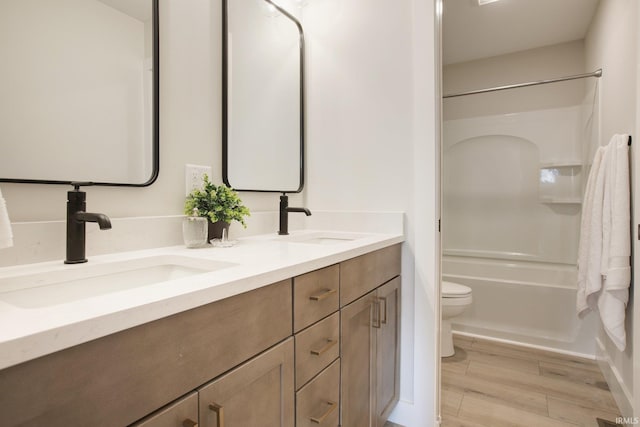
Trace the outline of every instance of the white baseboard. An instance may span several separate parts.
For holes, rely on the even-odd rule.
[[[396,406],[389,418],[389,421],[407,427],[436,427],[440,426],[440,420],[426,420],[422,419],[417,415],[418,411],[416,410],[415,403],[401,399]],[[428,404],[432,404],[432,402],[428,402]]]
[[[632,394],[606,351],[604,346],[600,338],[596,338],[597,350],[597,358],[598,364],[605,378],[613,396],[617,404],[622,416],[630,417],[634,416],[633,406],[632,404],[633,398]]]
[[[400,400],[391,414],[388,421],[408,427],[413,422],[414,412],[414,404],[415,403],[403,400]]]

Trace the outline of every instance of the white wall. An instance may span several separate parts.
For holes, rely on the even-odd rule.
[[[633,134],[637,128],[636,117],[636,87],[637,69],[635,68],[638,45],[637,23],[638,15],[638,5],[636,0],[603,0],[600,4],[585,40],[586,60],[586,69],[603,68],[603,75],[599,82],[600,128],[600,145],[606,144],[614,133],[626,133]],[[634,388],[633,381],[634,359],[633,355],[635,343],[633,334],[638,325],[632,325],[634,306],[632,299],[627,309],[627,349],[620,353],[602,330],[598,337],[603,347],[599,355],[609,369],[605,373],[623,415],[632,416],[631,404],[634,395],[640,394]],[[637,168],[632,167],[634,210],[632,224],[636,224],[640,210],[638,206],[639,195],[637,173]],[[638,165],[637,134],[630,155],[635,159],[634,164]],[[635,269],[640,268],[638,260],[639,249],[638,242],[635,238]],[[636,353],[635,370],[640,369],[640,361]],[[640,415],[640,404],[635,409],[635,415]]]
[[[414,326],[414,404],[410,417],[405,418],[407,427],[436,425],[434,415],[439,421],[440,413],[440,235],[436,222],[440,219],[440,187],[441,99],[440,44],[442,0],[414,0],[412,13],[413,45],[413,146],[413,207],[414,247],[412,251],[415,263],[414,284],[414,305],[415,309]],[[405,407],[399,405],[397,411],[400,416]]]
[[[506,85],[584,73],[584,45],[582,41],[565,43],[478,60],[448,65],[444,67],[443,82],[444,94],[448,94]],[[582,80],[558,83],[447,99],[444,102],[444,119],[447,120],[564,107],[582,104],[584,89]]]
[[[434,0],[379,0],[373,8],[368,0],[309,1],[304,13],[304,25],[307,38],[307,161],[307,190],[290,204],[305,204],[312,210],[365,211],[405,211],[407,241],[403,249],[403,289],[401,402],[392,419],[409,427],[435,424],[437,388],[437,324],[439,300],[437,296],[437,175],[435,97]],[[215,180],[220,181],[220,18],[220,3],[206,0],[167,0],[160,3],[161,71],[161,165],[159,180],[149,188],[88,188],[88,209],[115,217],[181,215],[184,197],[184,163],[213,164]],[[33,185],[1,184],[13,221],[64,220],[67,187]],[[243,193],[243,199],[253,211],[276,210],[278,194]]]
[[[403,248],[401,405],[393,418],[398,422],[408,426],[429,425],[436,412],[432,404],[435,395],[434,300],[435,285],[434,236],[435,222],[434,141],[433,1],[398,2],[393,0],[378,1],[373,8],[367,0],[328,0],[321,2],[309,2],[302,13],[308,52],[307,112],[308,122],[307,133],[309,166],[306,199],[310,209],[373,211],[401,210],[405,212],[407,241]]]

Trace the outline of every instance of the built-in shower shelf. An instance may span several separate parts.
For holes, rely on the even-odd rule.
[[[544,169],[565,168],[578,168],[582,167],[582,163],[577,161],[559,161],[557,162],[547,162],[543,163],[540,165],[540,169]]]
[[[581,204],[583,200],[576,198],[551,198],[543,197],[545,198],[540,198],[539,201],[544,204]]]
[[[582,165],[578,160],[555,160],[541,163],[540,167],[539,186],[539,193],[538,197],[540,202],[546,204],[567,204],[577,205],[581,204],[582,172]]]

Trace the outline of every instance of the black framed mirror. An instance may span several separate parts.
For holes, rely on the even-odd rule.
[[[304,184],[304,34],[300,22],[285,9],[269,0],[223,0],[223,47],[223,110],[222,121],[223,141],[223,182],[240,191],[293,193],[302,191]]]
[[[0,55],[3,59],[0,65],[0,182],[121,186],[147,186],[154,182],[159,173],[159,55],[158,0],[0,0]]]

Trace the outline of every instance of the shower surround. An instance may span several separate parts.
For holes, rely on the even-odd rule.
[[[473,288],[474,303],[464,314],[454,319],[453,331],[519,343],[594,358],[596,321],[595,315],[579,321],[575,313],[576,266],[582,193],[587,169],[583,153],[587,140],[584,136],[591,127],[591,116],[584,112],[593,110],[586,105],[444,121],[443,189],[443,279],[464,284]]]

